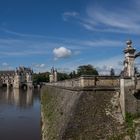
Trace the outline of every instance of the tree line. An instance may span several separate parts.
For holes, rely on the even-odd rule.
[[[76,69],[78,70],[75,70],[69,73],[66,73],[58,72],[58,77],[57,77],[59,81],[63,80],[68,79],[76,78],[82,75],[99,75],[99,74],[96,68],[95,68],[91,65],[84,65],[80,66]],[[39,84],[41,82],[49,82],[49,78],[50,72],[46,72],[42,73],[37,73],[39,74],[34,73],[33,76],[33,82],[37,84]],[[114,76],[115,74],[115,72],[113,68],[111,68],[110,73],[111,76]]]

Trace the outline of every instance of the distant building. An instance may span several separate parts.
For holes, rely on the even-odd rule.
[[[4,86],[18,88],[32,88],[33,86],[32,77],[33,71],[29,68],[24,67],[20,67],[18,68],[14,71],[0,71],[0,87]]]
[[[49,76],[50,83],[55,82],[57,82],[58,81],[57,76],[57,70],[52,67],[51,72],[51,74]]]

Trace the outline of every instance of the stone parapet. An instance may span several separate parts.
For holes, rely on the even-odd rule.
[[[76,88],[80,87],[78,88],[94,87],[119,87],[119,77],[117,76],[96,76],[82,75],[81,77],[72,79],[65,80],[52,83],[49,83],[49,85],[51,85],[71,88]]]

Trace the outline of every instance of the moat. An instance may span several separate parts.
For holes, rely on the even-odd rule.
[[[14,89],[10,89],[4,88],[6,89],[0,89],[0,139],[3,140],[40,140],[41,138],[41,133],[40,114],[40,91],[36,89],[37,90],[24,90]]]

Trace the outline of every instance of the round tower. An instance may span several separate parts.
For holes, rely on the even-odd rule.
[[[19,74],[17,70],[15,73],[13,86],[15,88],[20,88],[20,79],[21,79]]]
[[[54,82],[54,68],[52,66],[51,72],[49,76],[49,79],[50,83]]]
[[[132,47],[132,42],[133,41],[129,40],[127,41],[126,42],[127,46],[124,50],[123,53],[124,51],[125,57],[124,66],[125,76],[132,77],[134,76],[134,70],[135,72],[134,67],[135,53],[136,50]]]
[[[58,81],[57,76],[57,69],[55,69],[54,74],[54,82],[57,82]]]

